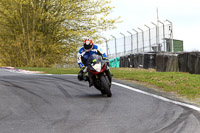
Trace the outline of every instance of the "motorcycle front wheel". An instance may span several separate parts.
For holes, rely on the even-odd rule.
[[[109,82],[103,74],[102,76],[101,74],[100,79],[102,86],[104,89],[107,95],[107,97],[111,97],[112,95],[110,88]]]

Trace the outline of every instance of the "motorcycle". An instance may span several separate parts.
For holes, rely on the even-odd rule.
[[[110,74],[109,67],[106,61],[101,58],[103,57],[97,54],[94,54],[90,56],[87,61],[87,69],[86,67],[89,77],[85,75],[85,81],[93,82],[95,88],[101,92],[104,96],[106,93],[107,97],[112,97],[111,89],[112,75]]]

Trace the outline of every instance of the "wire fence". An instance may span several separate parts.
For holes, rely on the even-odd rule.
[[[158,27],[152,28],[146,27],[148,28],[147,30],[143,30],[138,28],[140,30],[134,30],[132,31],[136,33],[134,34],[130,32],[128,33],[130,34],[129,36],[125,36],[121,38],[115,38],[115,37],[111,35],[114,38],[110,40],[106,40],[106,49],[108,57],[109,58],[114,58],[128,55],[132,54],[150,52],[162,52],[160,51],[167,52],[171,52],[172,48],[172,43],[173,37],[172,25],[170,24],[166,25],[162,24],[164,25]]]

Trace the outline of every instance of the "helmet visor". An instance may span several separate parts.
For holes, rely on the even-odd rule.
[[[93,44],[90,44],[84,43],[84,48],[86,52],[91,51],[93,47]]]

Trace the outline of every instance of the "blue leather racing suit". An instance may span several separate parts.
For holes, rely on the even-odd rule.
[[[99,45],[95,45],[95,43],[91,51],[87,52],[85,50],[83,46],[81,47],[77,55],[77,60],[78,64],[81,69],[85,67],[86,65],[87,67],[87,61],[89,57],[93,54],[98,54],[102,55],[103,58],[106,58],[107,57],[105,53],[104,53],[102,49]]]

